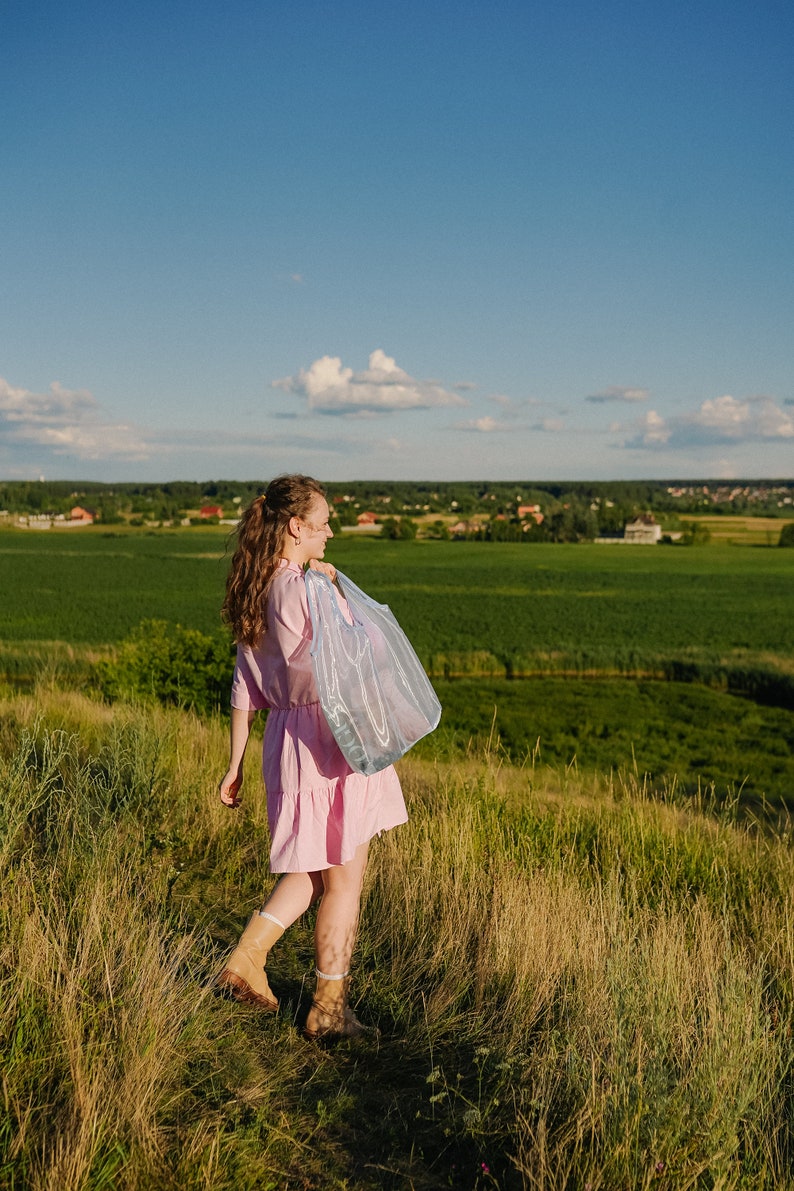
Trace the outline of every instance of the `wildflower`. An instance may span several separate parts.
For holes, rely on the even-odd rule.
[[[657,1174],[662,1174],[665,1170],[665,1163],[660,1160],[655,1163],[655,1170]]]

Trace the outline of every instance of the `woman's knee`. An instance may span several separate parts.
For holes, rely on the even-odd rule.
[[[322,877],[324,892],[343,892],[349,894],[360,893],[368,856],[368,843],[359,847],[351,860],[342,865],[338,865],[322,871]]]

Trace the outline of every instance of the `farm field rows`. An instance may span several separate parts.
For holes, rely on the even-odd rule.
[[[651,788],[692,794],[713,785],[719,796],[737,797],[757,805],[766,799],[794,801],[794,713],[788,709],[758,706],[755,702],[693,684],[654,681],[565,679],[552,677],[517,681],[485,680],[435,681],[445,713],[438,731],[417,747],[420,755],[446,758],[482,751],[490,742],[494,753],[518,763],[604,772],[619,770],[647,778]]]
[[[726,652],[752,651],[794,661],[794,551],[709,546],[696,549],[426,542],[397,543],[339,538],[331,542],[326,556],[374,596],[391,605],[426,662],[435,654],[491,653],[499,659],[587,650],[618,653],[627,649],[661,655],[686,649],[718,656]],[[0,533],[0,638],[7,641],[65,640],[74,643],[107,644],[119,640],[143,618],[163,618],[211,632],[217,629],[227,563],[225,533],[202,531],[108,534],[85,535]]]
[[[385,541],[340,537],[330,543],[327,557],[371,594],[392,607],[438,687],[446,710],[440,731],[424,749],[454,755],[494,731],[511,758],[521,760],[540,742],[543,761],[603,769],[632,767],[661,784],[676,780],[686,790],[703,783],[788,802],[794,793],[794,551],[712,545],[688,548],[663,548]],[[89,658],[121,641],[144,619],[155,618],[216,634],[227,563],[224,529],[149,533],[0,533],[0,674],[30,683],[49,654]],[[754,694],[755,703],[734,693]]]
[[[684,514],[680,514],[680,521],[684,524],[695,522],[708,531],[712,542],[716,543],[748,545],[773,546],[777,544],[782,528],[788,521],[775,517],[758,517],[735,515]]]

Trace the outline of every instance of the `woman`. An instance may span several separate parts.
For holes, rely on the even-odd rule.
[[[361,889],[371,837],[408,820],[398,778],[392,766],[368,778],[351,770],[324,719],[309,657],[312,634],[304,580],[305,565],[324,571],[333,581],[336,569],[321,561],[330,537],[329,510],[322,487],[310,477],[289,475],[276,478],[242,515],[222,612],[239,643],[231,697],[230,762],[219,788],[221,802],[230,807],[238,806],[245,750],[256,711],[269,708],[262,754],[271,842],[270,871],[284,874],[260,911],[253,915],[218,980],[219,986],[239,1000],[273,1012],[279,1007],[264,970],[269,951],[287,928],[318,900],[315,930],[316,991],[305,1025],[306,1036],[357,1035],[366,1031],[347,1004],[348,974],[358,921]]]

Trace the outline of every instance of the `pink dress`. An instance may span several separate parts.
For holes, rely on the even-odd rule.
[[[302,567],[282,560],[268,593],[268,630],[258,647],[238,646],[231,696],[231,707],[247,710],[269,708],[263,747],[263,768],[271,842],[270,864],[272,873],[317,871],[351,860],[358,846],[377,834],[407,821],[406,808],[397,775],[392,765],[370,777],[354,772],[343,756],[326,721],[319,702],[310,655],[312,632]]]

